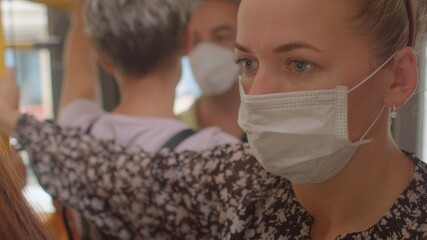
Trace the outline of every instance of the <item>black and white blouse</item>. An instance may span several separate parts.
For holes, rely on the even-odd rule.
[[[175,153],[164,150],[153,156],[142,151],[130,153],[112,141],[99,141],[75,128],[61,128],[50,121],[40,122],[31,117],[24,115],[18,120],[17,137],[22,145],[30,154],[33,168],[40,182],[47,192],[70,206],[80,210],[86,218],[90,220],[107,234],[120,239],[292,239],[310,239],[310,227],[313,222],[312,216],[301,207],[296,198],[289,181],[284,178],[268,174],[253,157],[247,144],[228,145],[200,153],[191,152]],[[337,239],[424,239],[427,235],[427,169],[424,163],[408,153],[415,164],[413,180],[379,222],[365,231],[338,236]]]

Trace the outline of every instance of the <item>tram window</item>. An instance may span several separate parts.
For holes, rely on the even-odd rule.
[[[192,74],[191,67],[189,62],[188,57],[182,57],[182,73],[181,78],[177,86],[176,91],[176,95],[174,109],[175,114],[178,114],[190,107],[194,100],[201,95],[201,91],[196,82]]]
[[[52,118],[53,116],[51,91],[50,62],[49,51],[45,49],[35,49],[23,51],[17,50],[6,49],[5,53],[6,55],[6,65],[9,67],[15,67],[18,69],[17,74],[17,80],[20,87],[20,107],[23,112],[30,113],[41,119]]]
[[[35,48],[33,43],[42,39],[46,39],[48,35],[47,22],[47,10],[46,6],[28,1],[15,0],[13,1],[2,1],[1,5],[2,9],[2,15],[3,31],[7,48],[4,53],[5,63],[7,67],[13,67],[17,68],[17,81],[21,88],[20,97],[20,107],[22,111],[33,114],[41,119],[44,119],[53,117],[52,105],[51,68],[50,54],[48,49]],[[55,212],[51,198],[39,185],[31,169],[27,167],[27,183],[23,190],[25,196],[35,211],[43,214]],[[21,152],[20,155],[26,165],[28,166],[28,156],[25,152]]]

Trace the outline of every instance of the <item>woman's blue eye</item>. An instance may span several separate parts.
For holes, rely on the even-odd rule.
[[[294,73],[298,74],[302,74],[307,72],[308,71],[313,67],[312,63],[307,62],[298,60],[295,60],[291,62],[291,67],[294,72]]]
[[[237,62],[241,65],[242,69],[242,70],[246,71],[250,71],[256,68],[257,67],[257,63],[256,62],[249,59],[242,59]]]

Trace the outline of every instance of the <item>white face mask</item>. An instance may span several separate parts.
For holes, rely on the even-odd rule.
[[[233,60],[233,52],[225,48],[214,45],[216,44],[206,43],[199,43],[189,55],[190,62],[194,77],[198,83],[203,95],[210,96],[217,96],[225,93],[236,83],[238,78],[239,68]]]
[[[361,138],[355,142],[351,142],[348,138],[347,99],[348,93],[354,90],[368,80],[388,63],[394,57],[394,53],[390,58],[385,61],[378,69],[350,90],[345,86],[338,86],[334,89],[324,90],[291,92],[259,95],[246,95],[242,87],[240,87],[241,103],[238,122],[240,126],[247,134],[248,140],[255,157],[266,170],[272,174],[282,176],[294,183],[318,183],[323,182],[337,175],[349,161],[359,146],[372,141],[364,138],[381,115],[385,107],[383,107]]]

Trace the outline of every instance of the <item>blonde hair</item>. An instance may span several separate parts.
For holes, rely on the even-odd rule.
[[[356,24],[356,28],[361,34],[366,35],[374,42],[373,49],[379,59],[384,59],[391,55],[394,52],[408,45],[410,33],[410,16],[408,15],[410,10],[406,5],[406,0],[356,0],[358,1],[350,1],[357,5],[357,11],[353,20]],[[424,45],[426,18],[426,0],[411,0],[412,6],[416,17],[415,26],[415,43],[413,47],[417,54],[420,53],[421,49]]]
[[[39,240],[46,240],[51,238],[39,219],[35,215],[24,198],[24,197],[19,187],[20,178],[15,165],[11,162],[2,145],[0,147],[0,239],[5,239],[24,240],[28,239]]]

